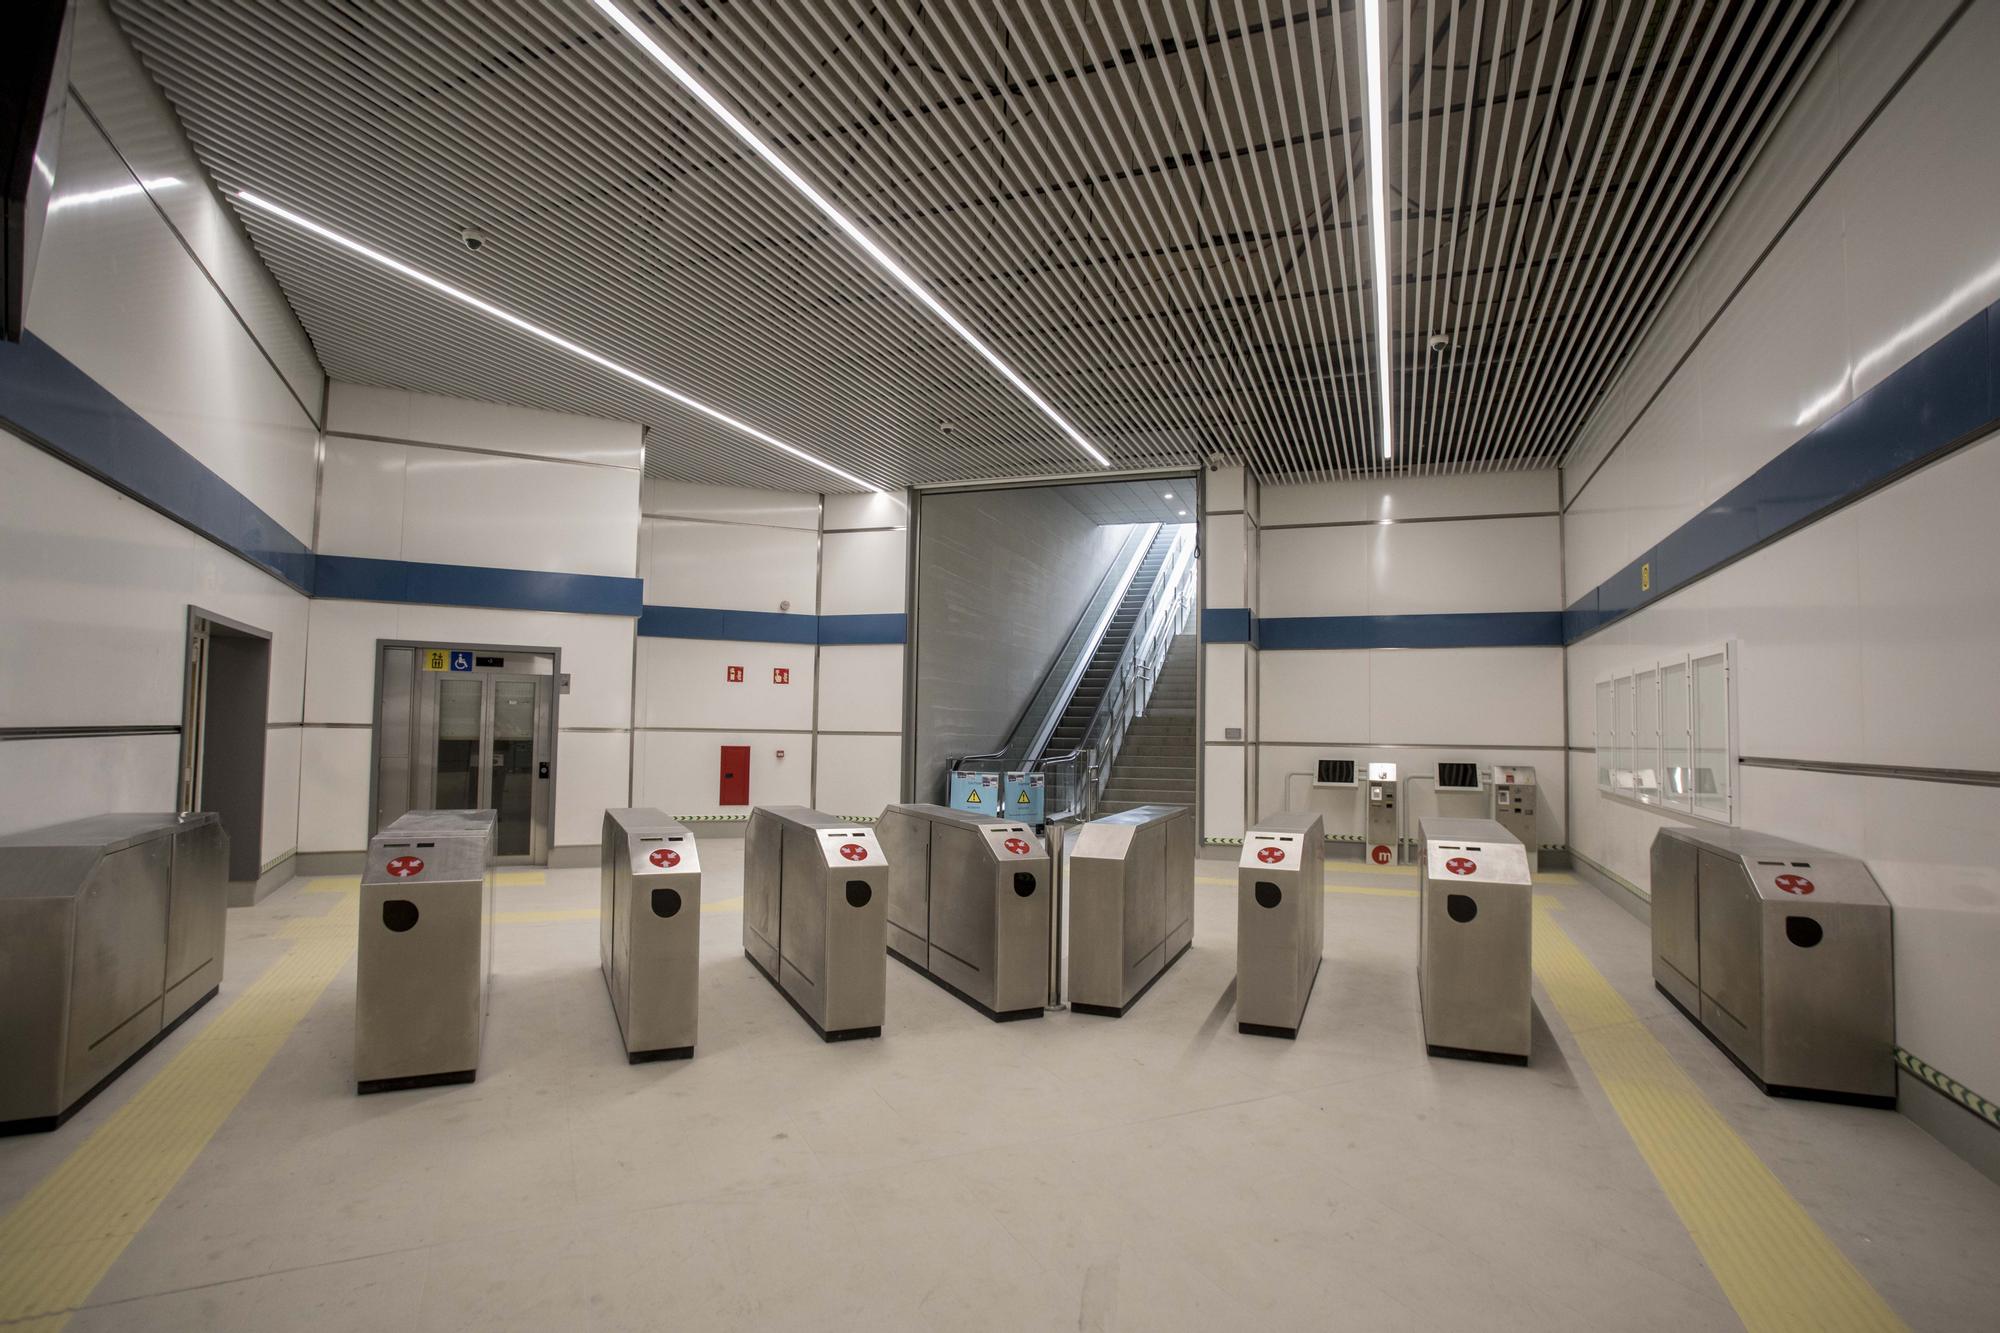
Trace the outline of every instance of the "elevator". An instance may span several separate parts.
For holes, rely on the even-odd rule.
[[[384,644],[379,652],[370,836],[410,810],[493,810],[497,816],[494,863],[546,865],[551,835],[555,761],[557,663],[554,649]]]

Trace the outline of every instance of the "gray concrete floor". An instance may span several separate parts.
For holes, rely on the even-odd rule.
[[[692,1062],[627,1066],[596,966],[596,923],[582,919],[498,927],[491,1015],[476,1084],[355,1098],[351,1070],[353,968],[351,960],[69,1324],[70,1329],[702,1329],[1737,1328],[1735,1315],[1539,987],[1535,1055],[1526,1069],[1426,1058],[1415,1004],[1413,898],[1368,893],[1328,895],[1326,964],[1296,1043],[1238,1035],[1233,1017],[1234,889],[1198,884],[1195,949],[1122,1020],[1060,1014],[997,1026],[904,967],[890,965],[884,1038],[824,1046],[742,956],[737,911],[704,914],[701,1039]],[[1902,1317],[1919,1329],[1993,1326],[2000,1191],[1898,1114],[1765,1099],[1650,988],[1644,927],[1589,887],[1552,877],[1562,925],[1748,1142]],[[0,1208],[12,1207],[287,946],[275,934],[288,918],[324,912],[328,899],[295,882],[254,908],[232,911],[227,981],[219,999],[57,1134],[0,1142]],[[503,913],[593,909],[595,871],[561,871],[496,891]],[[740,893],[740,842],[706,840],[704,898],[713,905]],[[1368,889],[1411,884],[1378,871],[1334,868],[1330,882]]]

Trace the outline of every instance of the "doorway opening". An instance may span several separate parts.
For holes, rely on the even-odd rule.
[[[270,633],[190,606],[177,802],[178,810],[217,812],[229,841],[228,880],[230,905],[254,903],[261,870],[271,648]]]
[[[550,846],[554,790],[558,649],[407,645],[379,644],[370,836],[411,809],[492,810],[497,814],[495,862],[505,864],[546,865]]]

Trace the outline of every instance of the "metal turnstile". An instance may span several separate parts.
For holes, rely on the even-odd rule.
[[[1532,880],[1526,848],[1492,820],[1425,817],[1419,824],[1419,991],[1428,1054],[1525,1064],[1530,1053],[1532,1028]]]
[[[1066,875],[1069,904],[1069,975],[1072,1010],[1118,1018],[1191,946],[1195,836],[1192,809],[1184,806],[1148,805],[1093,820],[1076,829],[1068,853]]]
[[[889,864],[873,831],[801,806],[754,807],[745,841],[743,938],[746,957],[774,984],[825,1041],[879,1037],[884,1015]]]
[[[1397,811],[1398,793],[1398,770],[1396,764],[1371,762],[1367,766],[1367,780],[1365,785],[1364,856],[1375,864],[1400,863],[1402,855],[1401,826]]]
[[[1651,925],[1655,984],[1729,1055],[1766,1094],[1812,1097],[1887,1108],[1896,1105],[1892,908],[1867,868],[1860,860],[1752,831],[1721,827],[1673,827],[1659,829],[1651,848]]]
[[[371,838],[361,882],[355,1009],[355,1075],[358,1094],[474,1081],[489,989],[492,927],[491,863],[494,855],[497,815],[491,810],[421,810],[408,812]]]
[[[1321,963],[1324,928],[1324,834],[1322,817],[1316,813],[1286,812],[1264,819],[1245,834],[1238,875],[1237,1012],[1239,1033],[1295,1039]]]
[[[886,808],[876,828],[890,864],[887,945],[890,952],[996,1021],[1042,1017],[1047,999],[1051,894],[1050,857],[1030,824],[978,816],[932,804],[897,804]]]
[[[0,1135],[53,1130],[216,993],[223,965],[229,842],[216,813],[103,815],[0,838]]]
[[[1488,790],[1488,817],[1498,823],[1519,841],[1528,852],[1531,867],[1536,865],[1540,843],[1537,823],[1538,787],[1534,768],[1529,766],[1491,765],[1481,770],[1482,785]]]
[[[656,809],[607,809],[601,841],[600,959],[614,1014],[630,1063],[691,1057],[697,1040],[701,874],[695,838],[687,828]]]

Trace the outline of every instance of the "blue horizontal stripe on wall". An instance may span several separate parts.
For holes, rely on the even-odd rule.
[[[1564,613],[1553,611],[1535,612],[1455,613],[1405,615],[1259,618],[1257,632],[1262,651],[1341,649],[1509,647],[1516,646],[1561,646]]]
[[[1201,638],[1205,643],[1220,644],[1255,643],[1256,623],[1249,610],[1241,608],[1206,608],[1201,613]]]
[[[304,542],[68,360],[30,332],[17,344],[0,342],[0,419],[30,440],[122,492],[253,563],[290,586],[311,595],[315,561]]]
[[[868,614],[824,615],[818,617],[818,642],[823,645],[861,645],[904,644],[907,639],[907,617],[902,613],[876,613]]]
[[[1658,599],[1695,582],[1765,544],[1860,499],[1908,471],[2000,426],[2000,302],[1996,302],[1939,339],[1609,578],[1573,602],[1563,614],[1565,642],[1574,642]]]
[[[640,614],[643,584],[636,578],[439,564],[320,554],[317,558],[314,591],[316,597],[502,609],[631,616]]]
[[[905,643],[907,636],[907,616],[898,613],[817,616],[803,613],[781,613],[648,605],[640,611],[638,630],[640,636],[749,642],[842,645]]]

